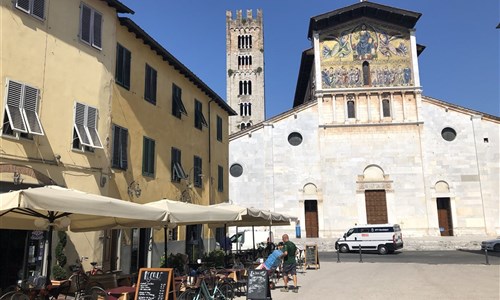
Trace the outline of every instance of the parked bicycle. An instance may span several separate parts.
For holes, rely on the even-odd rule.
[[[45,276],[38,276],[30,280],[26,280],[20,281],[18,285],[14,287],[7,292],[0,296],[0,300],[47,300],[45,299],[53,300],[57,299],[60,294],[68,291],[70,286],[70,282],[69,281],[61,283],[60,285],[53,285],[45,286]]]
[[[98,300],[106,300],[108,297],[107,293],[102,285],[98,282],[92,281],[90,276],[91,272],[85,272],[81,263],[88,258],[82,257],[77,260],[77,265],[73,268],[73,273],[68,280],[72,283],[71,284],[70,292],[75,294],[74,295],[75,300]]]
[[[234,287],[229,281],[226,276],[221,276],[221,273],[217,270],[206,270],[205,275],[197,277],[197,284],[193,287],[189,287],[182,293],[176,298],[179,300],[230,300],[234,298]],[[206,278],[209,278],[211,284],[207,284]]]

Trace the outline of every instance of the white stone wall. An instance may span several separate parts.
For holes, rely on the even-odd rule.
[[[354,223],[366,223],[366,214],[364,193],[357,181],[362,178],[365,168],[375,164],[384,171],[389,222],[401,224],[406,236],[439,236],[436,197],[450,197],[454,231],[455,235],[478,234],[498,234],[499,222],[498,196],[499,170],[498,123],[473,117],[466,111],[444,109],[434,103],[422,101],[420,109],[420,122],[368,125],[322,126],[318,122],[318,105],[310,104],[303,108],[290,111],[270,120],[246,134],[233,135],[230,141],[230,164],[239,163],[244,167],[243,175],[237,178],[230,176],[230,199],[238,204],[273,210],[299,217],[305,237],[304,200],[318,200],[319,236],[325,238],[338,236]],[[448,142],[441,137],[441,130],[445,127],[453,127],[457,132],[456,141]],[[291,146],[286,139],[291,132],[299,132],[304,139],[300,146]],[[447,181],[451,191],[446,194],[436,192],[435,185],[439,181]],[[317,186],[316,195],[305,195],[303,189],[308,182]],[[277,227],[275,233],[294,233],[294,224],[288,227]]]

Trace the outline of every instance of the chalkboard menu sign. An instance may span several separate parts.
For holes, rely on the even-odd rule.
[[[307,244],[305,250],[305,263],[307,268],[314,268],[319,269],[319,259],[317,247],[317,244]]]
[[[250,269],[248,274],[247,289],[247,299],[257,300],[260,299],[265,299],[263,300],[271,299],[269,284],[269,280],[268,271],[264,269],[262,270],[256,270]]]
[[[136,291],[134,300],[176,300],[176,295],[174,289],[175,288],[173,274],[174,273],[172,268],[141,268],[139,274],[136,286]]]

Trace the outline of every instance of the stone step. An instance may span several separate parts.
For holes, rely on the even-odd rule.
[[[465,250],[481,250],[481,241],[493,238],[488,236],[462,236],[460,237],[404,237],[404,246],[403,250],[414,251],[426,251],[449,250],[456,250],[460,249]],[[335,243],[337,239],[329,238],[295,238],[297,239],[290,238],[300,249],[304,249],[306,244],[318,244],[318,251],[323,252],[330,252],[335,251]]]

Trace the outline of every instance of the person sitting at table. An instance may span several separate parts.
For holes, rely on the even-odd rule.
[[[265,261],[265,262],[258,266],[256,269],[262,269],[271,270],[274,268],[278,267],[281,263],[281,257],[283,254],[282,249],[284,245],[283,241],[277,244],[277,249],[274,250],[268,257]]]

